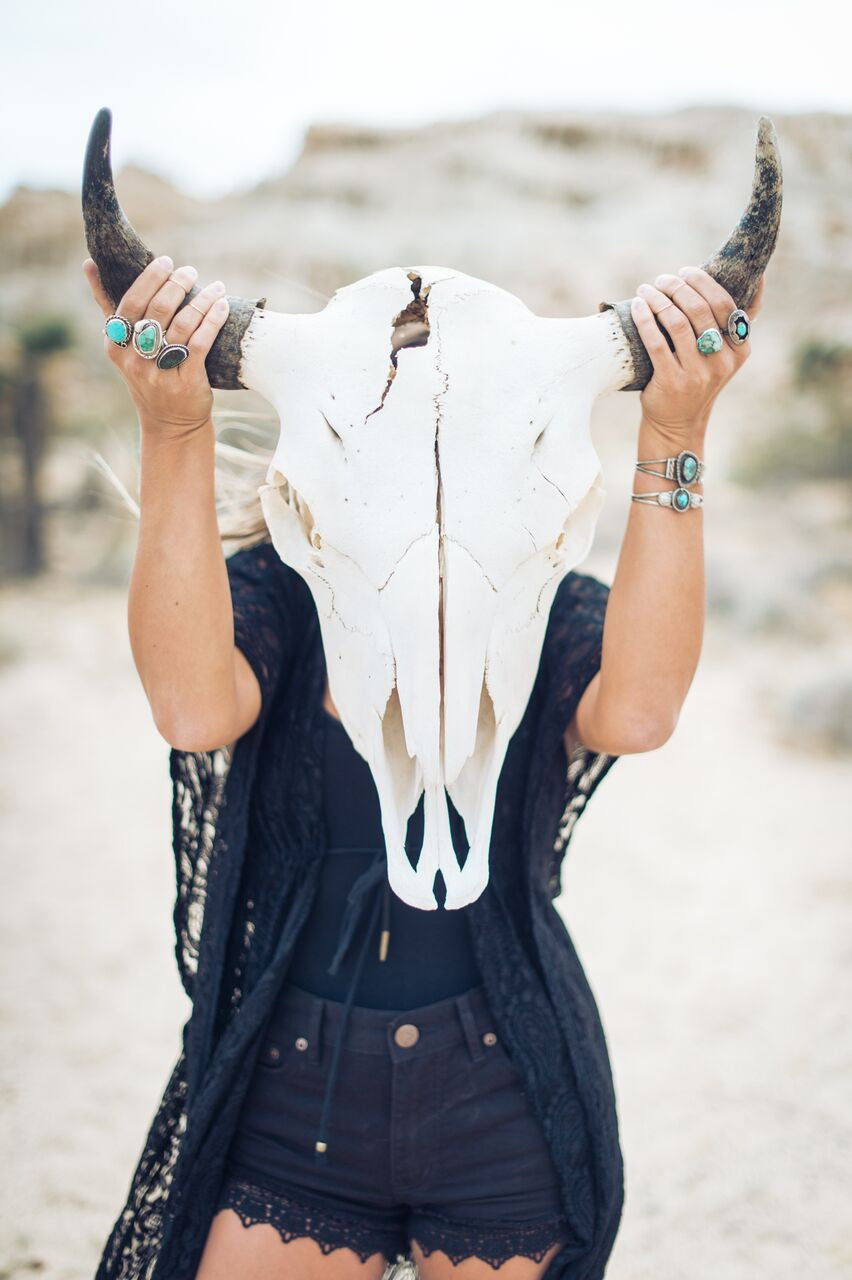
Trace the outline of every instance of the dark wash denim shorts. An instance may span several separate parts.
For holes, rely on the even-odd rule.
[[[415,1239],[425,1255],[441,1249],[455,1263],[474,1255],[496,1268],[516,1254],[540,1260],[553,1244],[570,1238],[561,1210],[558,1177],[541,1128],[526,1099],[521,1075],[497,1037],[483,986],[415,1009],[392,1011],[352,1005],[333,1093],[326,1152],[318,1157],[314,1148],[335,1036],[345,1006],[287,984],[280,994],[263,1039],[232,1142],[216,1209],[234,1209],[246,1227],[262,1221],[274,1225],[284,1241],[309,1235],[325,1253],[348,1246],[364,1261],[378,1251],[393,1262]]]

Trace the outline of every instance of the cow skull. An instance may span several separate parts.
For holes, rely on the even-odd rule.
[[[520,722],[535,679],[551,604],[560,580],[588,554],[605,495],[600,464],[588,431],[592,406],[601,393],[644,387],[653,370],[626,303],[602,303],[597,314],[567,320],[537,317],[520,300],[492,284],[443,266],[384,269],[338,291],[321,313],[287,315],[238,299],[206,362],[213,387],[251,387],[276,407],[282,431],[259,496],[275,550],[309,584],[319,615],[331,696],[354,745],[370,766],[379,796],[391,888],[411,906],[433,910],[435,873],[444,876],[447,909],[472,903],[485,889],[496,788],[509,740]],[[773,124],[760,117],[752,199],[728,242],[704,266],[746,307],[774,247],[780,215],[781,173]],[[96,116],[87,153],[83,199],[89,248],[114,304],[151,257],[116,203],[109,158],[110,112]],[[424,793],[424,837],[416,869],[405,851],[406,826]],[[453,849],[446,792],[464,820],[470,850],[462,868]]]

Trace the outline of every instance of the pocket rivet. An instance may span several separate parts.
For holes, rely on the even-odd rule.
[[[484,1044],[488,1046],[493,1046],[497,1041],[497,1037],[495,1033],[490,1031],[483,1034],[482,1039]]]
[[[303,1051],[308,1048],[308,1040],[304,1037],[299,1036],[295,1041],[295,1046],[297,1050]]]

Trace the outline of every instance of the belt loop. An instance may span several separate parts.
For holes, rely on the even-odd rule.
[[[478,1032],[468,993],[465,992],[455,997],[455,1002],[469,1051],[473,1061],[478,1061],[484,1056],[485,1051]]]
[[[314,997],[309,1013],[307,1038],[309,1059],[312,1064],[319,1065],[321,1061],[321,1039],[323,1024],[323,1015],[326,1003],[322,997]]]

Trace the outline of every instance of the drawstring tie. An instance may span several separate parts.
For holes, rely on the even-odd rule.
[[[375,852],[375,858],[353,883],[347,897],[347,903],[341,923],[338,945],[328,969],[329,974],[337,973],[354,937],[373,891],[384,882],[383,896],[376,895],[368,926],[364,934],[343,1010],[334,1046],[323,1102],[315,1148],[315,1159],[319,1160],[327,1151],[328,1123],[334,1086],[337,1078],[343,1043],[356,988],[366,959],[368,945],[375,932],[381,910],[381,929],[378,959],[385,962],[389,945],[390,887],[386,874],[385,847],[368,847],[357,850],[347,848],[347,852]]]

